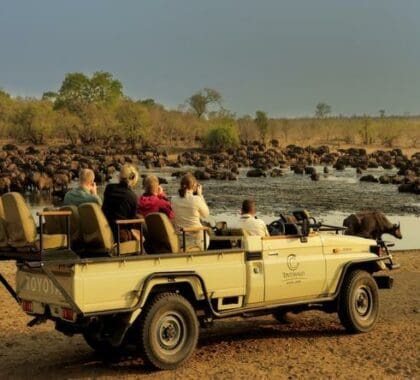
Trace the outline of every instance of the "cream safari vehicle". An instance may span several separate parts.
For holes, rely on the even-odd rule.
[[[40,212],[38,229],[30,211],[19,193],[7,193],[0,198],[0,259],[16,261],[17,269],[15,290],[0,274],[1,282],[20,305],[24,312],[34,317],[28,325],[33,326],[48,320],[53,321],[57,330],[67,335],[80,334],[93,349],[103,354],[119,353],[130,348],[137,350],[148,364],[159,369],[173,369],[185,362],[193,354],[199,334],[199,326],[206,327],[215,319],[236,316],[248,317],[270,313],[280,321],[287,311],[296,313],[311,309],[320,309],[329,313],[337,312],[342,323],[349,332],[367,332],[373,329],[378,319],[378,288],[391,288],[393,279],[384,274],[383,270],[396,268],[385,243],[372,240],[338,234],[340,229],[319,224],[304,211],[294,212],[299,223],[291,224],[278,221],[276,225],[277,236],[263,237],[245,236],[241,230],[225,231],[224,236],[211,235],[210,250],[179,249],[189,229],[178,236],[166,216],[158,213],[149,215],[146,219],[120,220],[117,224],[142,224],[147,233],[148,249],[146,253],[139,241],[114,242],[110,228],[100,208],[95,203]]]

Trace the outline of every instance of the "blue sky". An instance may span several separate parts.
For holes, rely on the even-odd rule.
[[[222,93],[226,107],[240,115],[254,113],[256,109],[263,109],[273,116],[312,115],[317,101],[327,101],[335,114],[377,114],[379,109],[385,109],[388,114],[420,114],[420,0],[206,0],[66,0],[0,0],[0,86],[14,95],[39,96],[45,91],[58,89],[66,71],[81,71],[89,74],[99,70],[111,71],[122,82],[126,93],[133,98],[153,98],[171,108],[175,108],[194,92],[204,87],[215,88]]]

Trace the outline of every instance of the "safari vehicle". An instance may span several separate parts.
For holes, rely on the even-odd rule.
[[[144,223],[150,243],[147,254],[138,241],[114,242],[110,228],[100,208],[94,204],[84,204],[79,207],[40,212],[39,237],[31,213],[20,194],[8,193],[2,196],[1,219],[1,259],[16,260],[17,269],[15,290],[1,275],[1,281],[27,314],[33,316],[29,327],[49,320],[53,321],[57,330],[68,335],[81,334],[93,349],[103,354],[114,354],[130,349],[138,350],[148,364],[159,369],[173,369],[185,362],[194,351],[199,334],[199,326],[208,326],[215,319],[236,316],[246,317],[269,314],[280,320],[286,312],[299,312],[312,309],[319,309],[329,313],[337,312],[342,323],[349,332],[367,332],[373,329],[378,317],[378,288],[392,288],[392,278],[378,272],[396,267],[386,245],[372,240],[338,234],[340,228],[325,226],[310,218],[307,212],[301,210],[294,213],[298,223],[276,222],[277,235],[267,237],[247,236],[241,231],[232,231],[231,236],[212,236],[210,248],[222,244],[223,248],[201,251],[181,249],[179,241],[185,241],[185,233],[192,233],[191,229],[183,231],[184,239],[180,239],[167,217],[158,213],[149,215],[145,220],[118,221],[119,225],[126,223]]]

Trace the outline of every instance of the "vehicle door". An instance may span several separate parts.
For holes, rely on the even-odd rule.
[[[318,234],[311,233],[305,241],[299,236],[275,236],[263,238],[263,255],[265,279],[265,302],[290,301],[311,298],[317,298],[323,295],[326,290],[326,264],[323,252],[322,242]]]

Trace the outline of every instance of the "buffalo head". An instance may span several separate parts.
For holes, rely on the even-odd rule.
[[[402,236],[400,227],[400,223],[396,224],[394,224],[392,230],[392,235],[399,239],[402,239]]]

